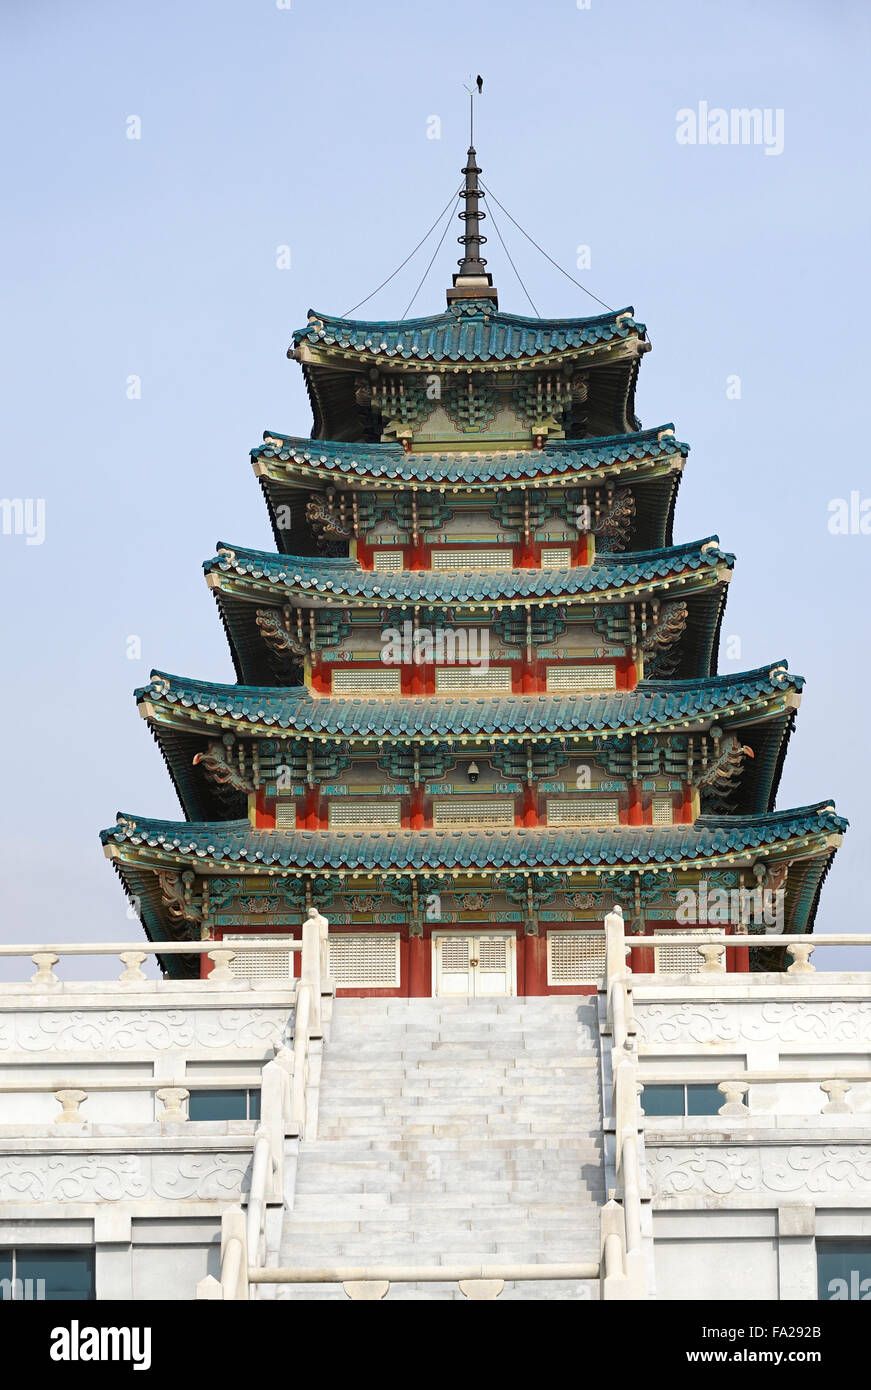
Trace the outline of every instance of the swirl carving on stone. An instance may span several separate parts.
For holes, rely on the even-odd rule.
[[[646,1152],[648,1172],[655,1195],[664,1196],[695,1192],[723,1195],[757,1188],[759,1184],[759,1172],[758,1151],[728,1149],[698,1148],[691,1150],[649,1146]]]
[[[269,1045],[282,1037],[289,1023],[288,1009],[144,1009],[118,1010],[56,1010],[8,1015],[4,1023],[3,1049],[38,1053],[51,1050],[61,1052],[112,1049],[127,1051],[136,1048],[158,1051],[171,1048]]]
[[[749,1149],[725,1149],[711,1146],[689,1149],[647,1144],[646,1154],[648,1173],[655,1196],[663,1197],[694,1192],[705,1195],[725,1196],[751,1190],[767,1190],[776,1194],[846,1196],[867,1189],[871,1179],[871,1147],[852,1144],[761,1146]]]
[[[827,1145],[820,1147],[792,1147],[771,1152],[762,1151],[762,1179],[765,1187],[775,1192],[788,1193],[799,1191],[816,1194],[848,1194],[862,1189],[866,1190],[871,1182],[871,1147],[851,1145]]]
[[[31,1155],[24,1157],[13,1156],[0,1158],[0,1202],[107,1202],[142,1199],[182,1200],[186,1199],[237,1200],[247,1187],[251,1155],[231,1153],[188,1154],[161,1153],[152,1155]]]
[[[689,1041],[698,1042],[773,1041],[787,1043],[812,1040],[848,1043],[867,1043],[871,1036],[871,1004],[863,1002],[793,1000],[780,1003],[773,1001],[744,1001],[702,1005],[636,1002],[636,1017],[640,1040],[650,1044]]]
[[[0,1201],[68,1202],[73,1201],[114,1201],[147,1197],[149,1189],[142,1158],[136,1155],[30,1155],[26,1157],[5,1157],[0,1160]]]
[[[155,1155],[152,1159],[151,1187],[155,1195],[163,1199],[174,1200],[189,1198],[235,1200],[248,1187],[249,1154],[173,1155]]]

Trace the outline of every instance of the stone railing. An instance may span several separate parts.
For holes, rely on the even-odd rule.
[[[101,984],[114,990],[119,986],[137,989],[169,986],[177,989],[204,986],[211,988],[218,986],[251,989],[250,981],[232,973],[230,966],[237,956],[275,950],[275,942],[261,942],[255,937],[248,941],[224,945],[219,941],[164,942],[68,943],[33,946],[0,944],[0,958],[29,958],[37,968],[28,981],[0,981],[0,991],[9,992],[31,987],[35,989],[99,989]],[[205,954],[214,964],[209,974],[197,980],[151,980],[141,968],[147,957],[175,955],[190,956]],[[124,967],[116,981],[97,982],[63,981],[56,976],[53,968],[62,958],[117,956]],[[282,949],[303,954],[303,977],[319,990],[322,973],[321,930],[317,922],[304,923],[303,941],[287,940]],[[273,987],[282,983],[279,977],[269,983]],[[287,978],[288,985],[298,983],[291,977]],[[306,938],[310,946],[306,952]]]
[[[293,1202],[299,1137],[316,1138],[318,1093],[325,1012],[331,1008],[333,985],[327,978],[327,920],[315,910],[303,925],[301,974],[296,995],[293,1048],[279,1048],[274,1060],[264,1065],[261,1082],[261,1124],[256,1133],[246,1213],[239,1207],[230,1208],[222,1216],[221,1281],[207,1275],[197,1286],[196,1298],[229,1300],[250,1299],[252,1285],[271,1282],[258,1277],[269,1258],[278,1251],[283,1208]]]
[[[817,973],[809,958],[818,947],[871,947],[871,934],[855,934],[835,933],[818,936],[777,933],[751,935],[737,927],[731,935],[720,930],[695,928],[677,933],[659,932],[653,935],[624,935],[622,946],[623,952],[640,947],[695,946],[701,958],[698,974],[704,976],[727,976],[730,983],[747,979],[752,983],[756,977],[726,972],[725,953],[727,949],[767,949],[773,946],[784,946],[793,963],[783,972],[766,972],[766,979],[786,974],[793,978]],[[681,976],[657,976],[658,984]]]
[[[325,1283],[342,1284],[347,1297],[353,1300],[376,1301],[385,1298],[392,1283],[456,1283],[464,1297],[473,1301],[498,1299],[508,1281],[591,1281],[599,1278],[599,1266],[593,1263],[563,1264],[479,1264],[471,1262],[467,1264],[426,1265],[416,1266],[388,1265],[369,1267],[344,1266],[280,1267],[249,1270],[249,1284],[268,1285]]]
[[[0,946],[0,958],[30,958],[36,971],[28,980],[0,982],[0,1041],[13,1061],[15,1080],[0,1080],[0,1096],[53,1094],[61,1109],[52,1117],[34,1123],[15,1121],[3,1140],[15,1173],[25,1160],[17,1157],[19,1132],[27,1150],[27,1178],[34,1191],[45,1164],[79,1163],[94,1140],[105,1148],[107,1135],[123,1156],[101,1157],[100,1181],[110,1199],[159,1200],[169,1183],[167,1146],[183,1144],[188,1185],[175,1184],[181,1194],[226,1196],[235,1205],[223,1209],[220,1297],[248,1297],[248,1271],[276,1261],[284,1205],[292,1205],[299,1135],[315,1136],[323,1030],[332,1010],[333,983],[327,979],[327,921],[315,911],[303,925],[300,941],[286,940],[286,950],[301,953],[299,976],[252,982],[230,966],[240,956],[275,950],[274,942],[112,942]],[[217,1089],[256,1090],[259,1084],[262,1109],[252,1142],[251,1129],[227,1123],[189,1122],[187,1103],[192,1092]],[[222,1047],[235,1061],[235,1037],[241,1027],[258,1075],[223,1074],[220,1062],[207,1076],[182,1075],[191,1041],[214,1056]],[[207,955],[214,966],[207,977],[185,980],[149,979],[142,967],[150,956]],[[114,1093],[151,1095],[163,1106],[155,1120],[152,1109],[144,1108],[141,1119],[118,1122],[117,1116],[88,1117],[87,1102]],[[74,956],[117,956],[123,969],[115,981],[60,980],[53,967]],[[138,1066],[168,1047],[176,1060],[155,1065],[155,1076],[93,1075],[109,1056],[126,1063],[135,1045]],[[122,1046],[113,1045],[105,1024],[113,1012],[122,1014]],[[69,1061],[47,1042],[69,1031]],[[285,1045],[281,1019],[293,1005],[292,1045]],[[258,1046],[274,1047],[275,1056],[264,1065],[252,1057]],[[88,1184],[68,1182],[65,1191],[87,1198]],[[55,1021],[64,1011],[71,1012],[71,1030]],[[207,1278],[198,1296],[215,1296]],[[162,1042],[149,1046],[151,1030],[158,1030]],[[49,1050],[53,1065],[49,1073],[41,1058]],[[184,1028],[179,1029],[178,1003],[182,1003]],[[29,1076],[31,1057],[41,1065]],[[190,1020],[203,1015],[200,1030]]]
[[[822,1072],[807,1068],[790,1069],[784,1066],[772,1071],[745,1071],[721,1082],[711,1081],[724,1096],[724,1102],[717,1110],[717,1115],[733,1118],[752,1117],[755,1121],[775,1113],[771,1109],[757,1110],[752,1107],[749,1093],[751,1086],[791,1086],[815,1084],[821,1093],[817,1112],[822,1115],[848,1115],[854,1113],[846,1097],[856,1083],[871,1084],[871,1071],[840,1069],[836,1077],[832,1075],[834,1067]],[[642,1091],[648,1086],[681,1083],[673,1071],[659,1072],[653,1067],[644,1069]],[[664,1119],[686,1118],[693,1121],[715,1119],[713,1115],[677,1117],[656,1115],[649,1118],[654,1125]],[[791,1116],[806,1118],[804,1111],[790,1110],[788,1105],[779,1112]],[[697,1085],[704,1078],[694,1074],[684,1079]]]
[[[621,908],[617,907],[605,917],[606,961],[604,986],[607,1024],[610,1031],[611,1112],[614,1120],[616,1190],[613,1198],[604,1205],[601,1212],[602,1296],[606,1299],[646,1299],[648,1295],[647,1260],[642,1241],[642,1117],[639,1104],[639,1085],[630,972],[626,964],[625,927]]]

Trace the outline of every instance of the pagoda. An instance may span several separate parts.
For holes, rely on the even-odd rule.
[[[747,933],[811,931],[822,883],[846,825],[828,802],[775,812],[774,800],[804,681],[779,660],[747,673],[717,674],[718,637],[734,560],[714,536],[675,545],[672,532],[676,497],[688,450],[669,423],[644,430],[635,414],[636,377],[649,342],[631,307],[586,318],[544,320],[503,313],[486,267],[476,152],[470,147],[464,170],[462,256],[441,314],[392,322],[361,321],[310,312],[287,354],[301,366],[315,417],[310,438],[268,433],[251,454],[275,534],[273,552],[222,543],[204,566],[229,642],[239,684],[217,684],[156,671],[135,697],[166,761],[186,819],[168,822],[122,813],[101,838],[153,941],[276,939],[246,971],[292,971],[294,954],[280,949],[314,906],[329,919],[330,971],[341,993],[395,995],[530,995],[594,990],[604,960],[603,916],[620,903],[632,932],[687,931],[687,947],[635,948],[633,969],[686,972],[700,967],[691,932],[707,923],[737,934],[726,968],[758,968],[778,952],[747,948]],[[167,972],[193,974],[207,958],[170,954]]]

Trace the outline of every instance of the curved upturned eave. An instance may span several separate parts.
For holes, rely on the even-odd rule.
[[[557,602],[597,597],[603,601],[626,601],[639,596],[632,591],[706,577],[715,579],[734,568],[735,556],[720,549],[718,537],[712,537],[647,551],[599,555],[590,565],[568,568],[533,568],[493,571],[470,568],[447,571],[406,570],[395,573],[363,569],[355,559],[280,554],[219,543],[216,555],[204,562],[203,568],[213,587],[221,587],[223,575],[232,580],[249,578],[305,600],[318,599],[377,607],[392,604],[495,604],[514,601]]]
[[[479,299],[454,304],[435,315],[403,320],[354,320],[308,310],[306,326],[294,331],[287,356],[306,361],[310,354],[351,356],[354,361],[392,366],[409,364],[453,366],[481,363],[515,367],[621,343],[646,341],[646,326],[635,318],[632,306],[587,317],[543,319],[511,314]]]
[[[569,485],[576,479],[585,483],[590,474],[607,476],[611,470],[619,473],[645,465],[667,464],[677,457],[685,461],[690,447],[675,437],[672,422],[657,427],[612,435],[549,442],[541,448],[522,447],[487,448],[484,438],[478,448],[435,447],[408,453],[396,442],[375,443],[319,440],[265,431],[263,443],[250,450],[253,465],[277,480],[294,470],[331,483],[361,481],[383,485],[397,484],[492,488],[497,483],[518,484],[550,479]]]
[[[117,824],[101,832],[101,840],[110,858],[123,861],[126,856],[153,867],[164,867],[167,863],[210,864],[225,872],[256,873],[276,869],[293,873],[374,872],[387,875],[453,868],[494,872],[511,869],[528,872],[565,869],[577,872],[616,869],[643,870],[671,865],[703,869],[740,855],[777,852],[805,859],[834,848],[849,824],[836,814],[831,800],[759,816],[702,816],[691,825],[610,827],[598,829],[541,827],[501,829],[344,831],[254,830],[247,821],[197,823],[165,821],[119,814]]]
[[[696,681],[644,681],[631,691],[592,695],[531,695],[480,697],[446,697],[433,701],[418,697],[382,700],[359,698],[313,698],[306,688],[244,687],[197,681],[155,671],[149,684],[136,691],[137,703],[160,749],[185,815],[191,820],[230,820],[244,813],[244,794],[219,793],[193,765],[193,757],[224,731],[240,737],[265,737],[353,745],[378,739],[399,743],[435,738],[452,745],[459,740],[534,741],[543,737],[569,740],[621,737],[635,730],[665,732],[719,725],[755,746],[755,756],[746,763],[738,809],[750,813],[770,812],[803,682],[778,662],[754,671]]]
[[[805,681],[780,661],[746,672],[697,679],[640,681],[633,690],[590,693],[377,697],[316,697],[306,687],[244,686],[196,680],[154,670],[148,684],[134,692],[139,706],[150,719],[157,711],[190,719],[225,720],[227,728],[243,722],[248,730],[269,736],[278,731],[311,736],[416,738],[476,736],[530,737],[582,733],[626,733],[638,728],[662,730],[689,721],[747,712],[751,707],[781,700],[783,708],[796,705]]]

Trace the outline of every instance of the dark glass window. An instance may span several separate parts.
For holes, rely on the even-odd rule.
[[[687,1092],[687,1107],[686,1112],[687,1116],[716,1115],[721,1107],[725,1102],[725,1097],[715,1084],[688,1084],[686,1088]]]
[[[58,1247],[26,1247],[0,1253],[0,1298],[19,1300],[72,1301],[89,1301],[95,1299],[94,1248]]]
[[[817,1240],[818,1299],[824,1301],[871,1301],[871,1239],[845,1239],[834,1241]]]
[[[190,1121],[242,1120],[249,1119],[256,1120],[260,1118],[260,1090],[231,1089],[191,1090],[189,1101],[189,1117]]]
[[[717,1114],[725,1099],[715,1084],[675,1084],[645,1084],[641,1098],[641,1105],[645,1116],[696,1116]]]
[[[646,1116],[658,1116],[681,1115],[685,1114],[685,1089],[683,1085],[676,1084],[670,1085],[645,1085],[641,1097],[641,1105]]]

